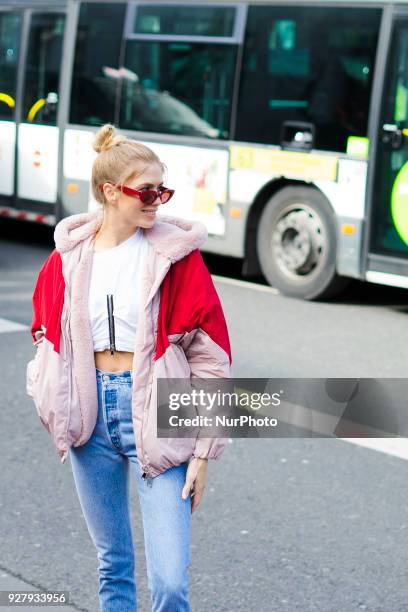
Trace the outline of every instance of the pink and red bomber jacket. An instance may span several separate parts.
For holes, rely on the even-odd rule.
[[[220,300],[199,249],[207,238],[207,230],[202,223],[160,214],[151,228],[143,230],[149,244],[146,269],[139,285],[141,293],[139,316],[134,348],[132,398],[132,413],[138,462],[143,475],[149,480],[169,468],[195,457],[218,459],[228,441],[224,438],[163,438],[157,436],[157,388],[155,383],[158,378],[207,378],[232,376],[232,359],[228,331]],[[70,447],[83,445],[89,439],[96,424],[98,404],[93,344],[87,303],[94,235],[102,223],[103,213],[99,211],[70,215],[58,223],[54,233],[55,247],[40,269],[33,295],[33,312],[31,331],[33,341],[42,338],[36,349],[36,356],[27,364],[27,393],[34,401],[40,420],[51,436],[62,462],[66,459]]]

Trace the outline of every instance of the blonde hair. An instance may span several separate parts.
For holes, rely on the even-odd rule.
[[[147,164],[158,163],[164,173],[166,169],[166,165],[162,162],[154,151],[145,145],[129,138],[117,134],[115,127],[109,123],[102,126],[95,135],[95,139],[93,143],[93,148],[98,154],[93,164],[92,171],[92,189],[95,199],[102,204],[106,204],[106,198],[99,186],[108,181],[116,185],[122,184],[128,180],[141,174],[145,171],[145,166],[138,171],[136,166],[141,163]]]

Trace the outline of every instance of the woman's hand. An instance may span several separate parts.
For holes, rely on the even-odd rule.
[[[46,329],[42,324],[41,326],[41,330],[36,331],[34,334],[36,339],[33,344],[36,346],[42,342],[43,341],[46,330]]]
[[[207,482],[208,466],[208,459],[196,458],[194,457],[189,463],[186,475],[186,481],[182,491],[182,498],[186,499],[191,489],[191,496],[192,500],[191,509],[191,514],[195,511],[201,500]]]

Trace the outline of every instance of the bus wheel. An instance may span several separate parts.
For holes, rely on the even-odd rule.
[[[277,193],[267,202],[260,219],[257,232],[257,252],[262,271],[268,282],[284,294],[305,299],[327,298],[339,293],[349,282],[347,278],[338,276],[335,269],[336,257],[336,221],[326,198],[318,191],[310,187],[285,187]]]

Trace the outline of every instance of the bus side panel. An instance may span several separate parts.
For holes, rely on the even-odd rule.
[[[55,203],[57,199],[58,153],[59,128],[55,126],[45,125],[32,125],[23,123],[19,125],[18,144],[18,198],[43,202]]]
[[[358,159],[342,158],[335,154],[319,153],[305,153],[281,150],[277,148],[233,144],[231,148],[231,154],[229,188],[229,210],[238,209],[243,220],[243,226],[247,225],[248,214],[252,204],[264,187],[284,178],[294,184],[298,181],[299,186],[306,183],[314,186],[326,196],[335,214],[338,226],[337,272],[342,275],[360,278],[360,253],[364,219],[367,163],[367,159]],[[243,256],[242,251],[235,249],[231,239],[223,245],[223,254],[238,256]],[[235,220],[228,219],[228,230]],[[214,249],[218,247],[219,253],[219,243],[214,243]]]
[[[0,195],[12,196],[14,192],[14,179],[15,157],[16,133],[16,123],[9,121],[0,121]]]

